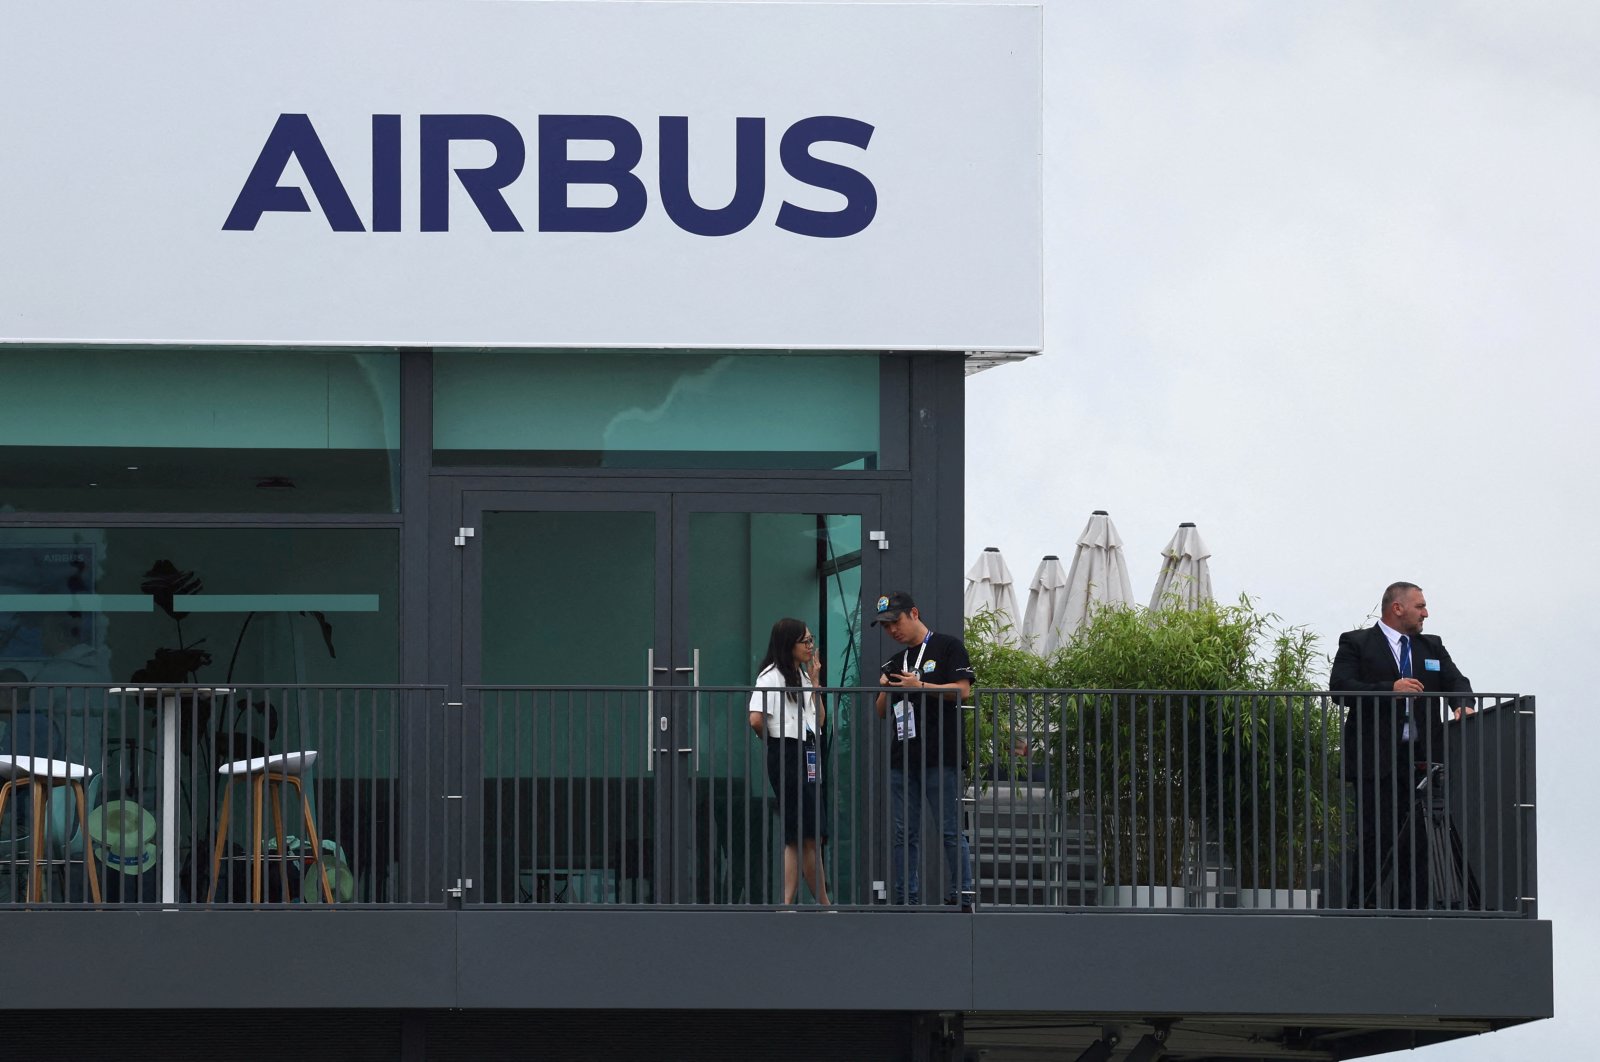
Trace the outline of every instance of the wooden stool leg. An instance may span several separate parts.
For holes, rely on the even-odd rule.
[[[305,827],[313,849],[316,854],[316,863],[325,900],[329,904],[335,903],[324,859],[324,855],[314,821],[311,807],[302,782],[297,778],[290,778],[300,797]]]
[[[289,898],[289,882],[287,873],[288,857],[281,805],[283,798],[282,776],[269,774],[268,778],[267,789],[274,827],[278,870],[280,881],[280,895],[286,902]]]
[[[231,808],[232,780],[231,776],[225,783],[224,797],[219,814],[218,827],[214,844],[211,873],[211,879],[206,903],[213,903],[219,879],[221,859],[226,842]]]
[[[29,893],[29,900],[35,902],[42,901],[45,872],[45,832],[47,804],[50,790],[33,777],[25,780],[31,788],[33,797],[32,820],[31,855],[32,862]]]
[[[27,779],[11,779],[4,785],[0,785],[0,822],[5,822],[5,807],[6,801],[11,800],[11,794],[27,783]],[[15,892],[5,899],[16,899]]]
[[[82,782],[73,781],[71,785],[75,795],[84,850],[84,860],[89,890],[92,898],[97,905],[102,904],[103,900],[99,878],[93,855],[91,839],[88,832],[86,812],[86,796]]]
[[[252,843],[251,854],[253,871],[252,888],[252,902],[259,904],[263,901],[264,869],[262,854],[263,804],[265,788],[265,773],[260,773],[252,776],[252,791],[254,796],[252,812]]]
[[[0,785],[0,823],[4,823],[4,809],[12,794],[17,785],[17,780],[8,780],[2,785]]]
[[[16,780],[9,780],[0,786],[0,824],[4,821],[3,815],[6,804],[17,785]],[[5,898],[9,900],[14,900],[14,893]]]

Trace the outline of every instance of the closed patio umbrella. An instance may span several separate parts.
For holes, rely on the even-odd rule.
[[[997,620],[996,642],[1003,645],[1016,646],[1020,644],[1021,634],[1018,625],[1019,612],[1011,574],[997,547],[988,547],[980,555],[978,559],[967,573],[968,582],[964,596],[963,615],[969,620],[984,610],[995,612]]]
[[[1061,615],[1057,623],[1063,638],[1069,638],[1086,619],[1094,605],[1129,605],[1134,603],[1121,540],[1106,511],[1096,510],[1077,540],[1077,547],[1069,571]]]
[[[1208,561],[1210,554],[1199,535],[1193,522],[1185,522],[1180,524],[1175,534],[1163,550],[1163,562],[1150,603],[1150,609],[1156,609],[1173,601],[1179,607],[1192,609],[1201,603],[1213,600]]]
[[[1040,655],[1050,655],[1065,642],[1065,637],[1057,625],[1056,618],[1063,608],[1068,581],[1067,572],[1057,556],[1050,555],[1043,558],[1030,583],[1023,625],[1023,646]]]

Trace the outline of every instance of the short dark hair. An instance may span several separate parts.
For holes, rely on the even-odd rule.
[[[1398,581],[1390,584],[1385,590],[1381,602],[1381,607],[1384,611],[1403,594],[1409,591],[1422,589],[1416,584],[1403,581]]]

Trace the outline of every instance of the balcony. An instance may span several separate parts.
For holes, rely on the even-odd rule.
[[[1324,1025],[1351,1047],[1402,1028],[1417,1042],[1476,1032],[1549,1013],[1549,924],[1537,921],[1532,697],[1479,694],[1472,716],[1420,729],[1411,764],[1387,774],[1362,772],[1368,752],[1340,746],[1344,708],[1326,693],[979,690],[962,715],[959,754],[968,764],[956,801],[972,856],[974,915],[945,905],[946,870],[937,821],[927,815],[916,903],[901,894],[910,857],[895,847],[894,809],[937,803],[935,773],[893,770],[894,726],[875,712],[876,688],[824,690],[828,723],[810,815],[823,825],[831,917],[806,894],[785,906],[782,828],[805,751],[772,761],[748,722],[749,687],[530,688],[403,686],[68,687],[0,686],[0,766],[15,782],[0,812],[0,921],[20,944],[142,949],[172,969],[208,970],[224,946],[271,972],[265,997],[289,1007],[593,1007],[738,1009],[767,1004],[751,987],[771,954],[792,954],[814,987],[795,1008],[967,1013],[969,1045],[988,1020],[998,1049],[1045,1015],[1072,1013],[1193,1037],[1220,1035],[1217,1014],[1255,1030]],[[107,977],[129,1006],[182,1006],[161,978],[132,985]],[[49,964],[4,989],[16,1006],[49,1006]],[[262,1006],[260,991],[223,978],[200,992],[217,1007]],[[1418,977],[1396,958],[1424,954],[1460,975],[1448,986]],[[1415,720],[1443,706],[1413,703]]]

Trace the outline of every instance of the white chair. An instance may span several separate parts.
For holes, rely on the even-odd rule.
[[[317,760],[318,751],[308,750],[233,761],[220,767],[217,772],[224,778],[225,789],[213,851],[212,870],[207,902],[213,902],[218,883],[222,856],[227,840],[233,782],[242,775],[252,782],[251,867],[251,902],[260,903],[264,894],[263,811],[269,804],[272,812],[277,858],[288,858],[281,806],[283,786],[290,786],[299,794],[304,826],[313,853],[324,899],[332,905],[334,900],[310,803],[300,778]]]
[[[84,840],[84,859],[90,893],[95,903],[103,903],[98,875],[88,835],[84,782],[95,773],[88,766],[67,761],[27,755],[0,755],[0,776],[8,780],[0,788],[0,816],[12,794],[26,788],[33,787],[30,860],[30,878],[28,896],[30,902],[42,901],[47,860],[46,845],[46,816],[53,789],[59,786],[69,786],[76,800],[80,827]]]

